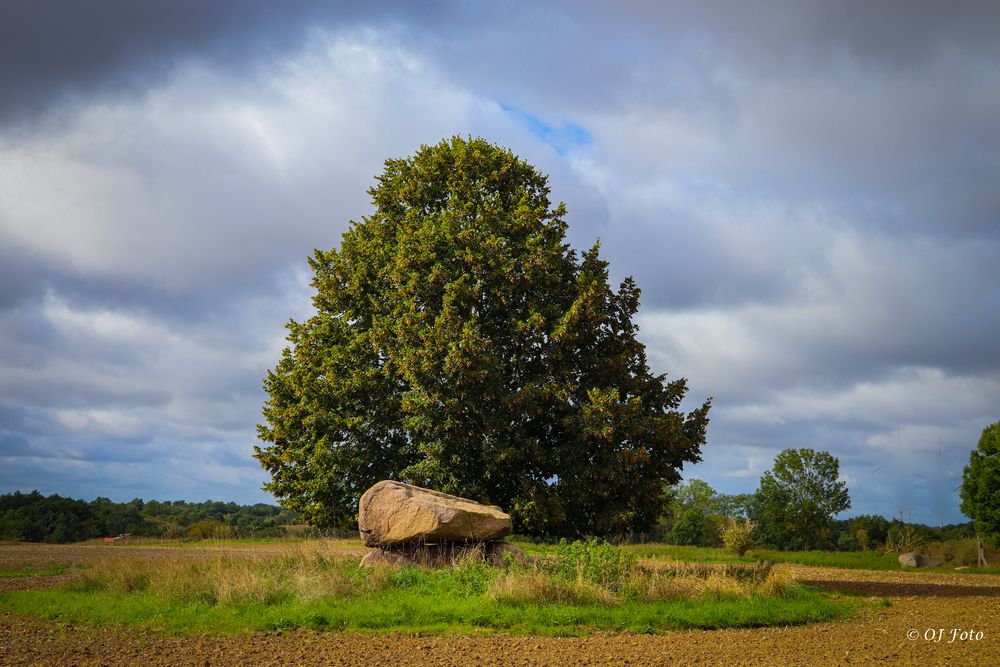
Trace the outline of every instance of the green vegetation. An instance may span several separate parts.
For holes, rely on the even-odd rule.
[[[675,546],[724,547],[727,532],[734,548],[754,547],[776,549],[800,549],[806,547],[802,539],[792,528],[791,513],[784,508],[761,506],[762,493],[731,495],[717,492],[703,480],[692,479],[665,489],[666,502],[657,527],[649,533],[629,535],[627,541],[668,543]],[[976,554],[968,539],[975,535],[972,523],[932,527],[874,515],[860,515],[849,519],[839,520],[828,518],[813,525],[819,526],[810,537],[812,549],[891,553],[913,550],[924,552],[940,561],[959,566],[976,565]],[[746,531],[748,519],[754,527]],[[814,456],[827,456],[822,451]]]
[[[10,578],[33,577],[55,576],[60,575],[66,572],[68,566],[52,563],[27,563],[17,569],[0,568],[0,579]]]
[[[830,522],[835,515],[850,508],[851,504],[846,484],[839,480],[839,461],[827,452],[802,449],[785,449],[776,456],[772,470],[764,473],[754,498],[752,516],[761,528],[765,542],[787,549],[808,549],[821,545],[824,535],[829,533]]]
[[[46,497],[36,491],[0,495],[0,539],[6,540],[61,543],[128,534],[136,536],[203,539],[208,538],[281,536],[285,534],[284,525],[295,521],[295,514],[271,505],[259,504],[248,506],[212,501],[193,503],[181,501],[145,501],[137,498],[127,503],[115,503],[106,498],[98,498],[90,502],[54,495]]]
[[[964,468],[961,495],[962,500],[961,509],[963,513],[973,519],[977,531],[984,539],[995,545],[1000,545],[1000,421],[984,428],[976,449],[971,452],[969,465]]]
[[[738,556],[743,556],[754,545],[755,539],[756,524],[750,519],[739,520],[733,517],[727,517],[726,522],[722,530],[722,537],[725,547],[734,553]]]
[[[656,632],[676,628],[748,627],[796,624],[831,619],[852,613],[860,605],[857,601],[827,596],[794,584],[787,576],[759,564],[718,567],[677,564],[671,568],[653,571],[636,566],[634,554],[595,542],[554,545],[553,556],[535,566],[495,568],[469,557],[450,568],[358,569],[357,561],[320,548],[292,547],[277,555],[192,557],[130,556],[102,561],[83,571],[81,580],[61,588],[0,593],[0,609],[67,622],[152,627],[169,632],[233,633],[242,631],[302,627],[348,630],[458,633],[487,632],[575,635],[601,630]]]
[[[682,463],[699,461],[708,421],[709,402],[686,414],[679,409],[687,390],[685,381],[652,374],[632,320],[639,307],[640,288],[628,277],[615,291],[608,283],[608,264],[600,258],[598,244],[580,255],[568,246],[564,205],[551,206],[546,176],[507,150],[478,139],[454,137],[403,159],[389,160],[370,193],[375,213],[350,226],[337,249],[316,252],[312,258],[315,315],[303,322],[288,322],[288,347],[263,384],[268,394],[256,457],[273,477],[265,487],[316,527],[352,525],[359,495],[378,480],[393,478],[499,505],[512,515],[517,531],[537,535],[621,535],[653,528],[663,507],[665,485],[678,482]]]
[[[662,543],[622,544],[619,549],[639,559],[684,563],[741,563],[750,564],[766,560],[773,562],[848,569],[901,570],[896,553],[884,553],[880,551],[784,551],[771,548],[755,547],[740,556],[725,548],[687,546]],[[975,565],[975,540],[969,540],[931,543],[920,550],[945,564],[936,570],[952,572],[957,565]],[[514,541],[529,554],[539,556],[551,556],[557,552],[558,546],[534,543],[520,539]],[[998,569],[980,568],[969,568],[965,573],[996,573]],[[996,552],[990,552],[991,562],[995,556],[999,562]]]

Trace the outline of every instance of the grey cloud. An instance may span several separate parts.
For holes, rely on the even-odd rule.
[[[238,75],[252,73],[254,67],[300,47],[309,29],[317,25],[339,30],[376,21],[383,24],[399,21],[433,21],[443,17],[438,3],[377,2],[359,3],[304,0],[278,4],[264,0],[172,0],[168,2],[135,2],[128,0],[101,0],[97,2],[11,0],[0,5],[0,119],[25,121],[55,103],[92,98],[96,94],[116,96],[122,92],[136,94],[165,81],[177,65],[195,59],[207,60]]]

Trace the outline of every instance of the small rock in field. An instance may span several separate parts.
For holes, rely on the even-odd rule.
[[[922,554],[912,552],[901,554],[898,559],[901,567],[936,567],[940,565],[940,562]]]

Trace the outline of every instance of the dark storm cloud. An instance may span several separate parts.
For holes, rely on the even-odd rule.
[[[333,30],[350,28],[374,18],[385,23],[438,20],[439,2],[328,2],[309,0],[277,3],[264,0],[137,0],[99,0],[95,2],[10,0],[0,4],[0,119],[26,120],[56,101],[144,90],[163,81],[178,64],[192,58],[205,58],[238,74],[299,46],[310,26],[321,26]]]

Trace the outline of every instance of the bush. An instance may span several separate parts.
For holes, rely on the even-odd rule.
[[[892,553],[905,553],[917,551],[924,543],[923,537],[918,534],[913,526],[906,524],[891,528],[882,551],[887,554]]]
[[[958,545],[956,541],[943,541],[941,542],[934,542],[927,545],[923,550],[926,555],[944,564],[957,564]]]
[[[543,562],[542,567],[547,574],[569,582],[591,583],[613,591],[620,591],[635,570],[637,557],[632,553],[616,548],[605,541],[601,542],[596,540],[568,542],[563,538],[557,546],[555,555]]]
[[[855,541],[862,551],[868,551],[870,547],[870,540],[868,530],[864,528],[857,528],[854,533]]]
[[[974,566],[978,565],[978,544],[976,539],[964,539],[957,541],[955,549],[954,564],[962,566]]]
[[[192,524],[186,531],[187,537],[194,539],[218,539],[232,536],[230,528],[218,520],[212,519],[205,519]]]
[[[755,541],[754,534],[756,529],[756,525],[752,520],[748,519],[742,521],[731,517],[726,519],[726,522],[722,530],[722,536],[723,542],[726,548],[734,553],[738,556],[743,556],[753,545]]]

